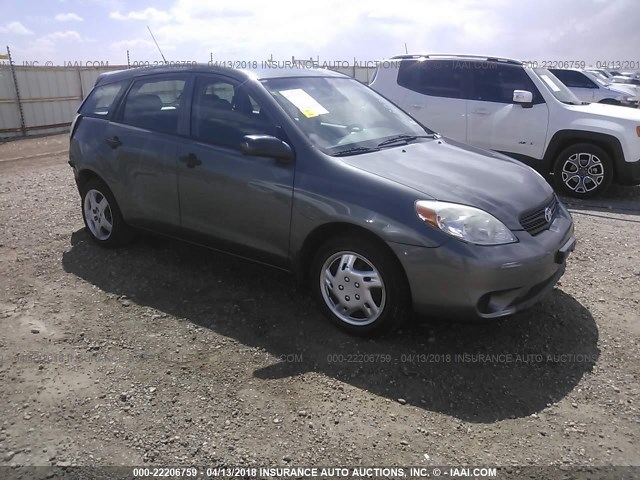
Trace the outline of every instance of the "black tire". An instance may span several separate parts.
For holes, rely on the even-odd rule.
[[[123,246],[131,242],[134,236],[132,229],[124,222],[119,207],[115,198],[109,188],[100,180],[96,178],[91,178],[80,187],[81,199],[81,209],[86,230],[91,238],[99,245],[106,248],[115,248]],[[104,215],[100,216],[97,211],[94,211],[95,215],[92,220],[87,218],[87,214],[85,210],[85,204],[88,195],[91,195],[92,200],[102,202],[104,198],[107,204],[104,210]],[[111,228],[109,233],[105,223],[99,224],[105,220],[110,221]]]
[[[312,262],[310,272],[310,283],[313,295],[324,313],[331,321],[344,330],[356,334],[369,335],[389,332],[399,327],[410,313],[410,292],[403,270],[392,254],[381,245],[369,239],[353,235],[330,238],[317,251]],[[340,278],[340,284],[333,286],[333,290],[329,287],[325,287],[325,279],[324,275],[326,264],[330,262],[329,268],[335,267],[336,271],[341,261],[340,256],[331,262],[332,258],[341,253],[352,253],[359,257],[354,266],[354,270],[343,270],[345,276]],[[362,315],[363,319],[350,317],[350,321],[339,317],[333,310],[338,308],[332,291],[338,292],[338,287],[343,287],[340,302],[364,303],[365,307],[351,315],[355,317]],[[367,263],[376,270],[383,286],[382,293],[375,287],[366,288],[366,281],[372,281],[370,277],[360,275],[356,272],[368,272]],[[365,310],[371,311],[367,298],[372,300],[379,312],[366,318]],[[361,298],[358,293],[364,293]],[[338,283],[337,275],[334,280]],[[371,292],[367,297],[367,291]],[[348,295],[353,295],[353,299]]]
[[[614,174],[612,161],[608,153],[602,148],[592,144],[582,143],[572,145],[560,153],[554,165],[554,174],[556,186],[563,194],[582,199],[593,197],[602,193],[609,187],[613,179]],[[590,167],[588,162],[595,162]]]
[[[620,106],[621,104],[621,102],[617,100],[611,99],[603,99],[598,103],[610,105],[615,105]]]

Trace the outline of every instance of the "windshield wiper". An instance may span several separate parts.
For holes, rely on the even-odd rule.
[[[383,147],[395,144],[401,142],[406,144],[419,138],[436,138],[437,134],[425,135],[418,135],[400,134],[383,141],[377,145],[379,147]]]
[[[365,153],[375,152],[380,150],[380,148],[372,147],[354,147],[342,150],[341,150],[333,154],[333,156],[344,156],[355,155]]]

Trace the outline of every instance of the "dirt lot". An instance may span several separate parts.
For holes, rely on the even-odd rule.
[[[83,229],[78,197],[64,153],[65,136],[0,144],[0,465],[427,465],[640,465],[640,188],[615,188],[605,198],[572,204],[578,245],[560,285],[535,309],[504,321],[485,324],[456,324],[442,320],[418,319],[390,338],[372,340],[355,339],[333,328],[321,316],[306,292],[297,290],[288,274],[167,239],[144,237],[124,250],[106,251],[95,246]]]

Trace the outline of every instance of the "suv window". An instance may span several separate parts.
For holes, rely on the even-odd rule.
[[[197,78],[193,98],[191,126],[191,136],[199,140],[215,144],[239,149],[243,136],[251,134],[261,134],[276,135],[276,127],[257,101],[249,94],[246,87],[231,80],[223,77],[208,76]]]
[[[134,83],[125,100],[121,118],[123,123],[158,131],[177,134],[179,117],[182,103],[181,98],[186,82],[186,78],[159,78],[155,77],[138,80]]]
[[[101,85],[93,89],[81,107],[79,111],[80,114],[88,116],[107,117],[113,106],[115,106],[116,100],[128,83],[128,81],[121,81],[113,83]]]
[[[464,76],[468,69],[455,68],[454,62],[445,60],[407,60],[400,63],[398,75],[398,84],[403,87],[427,95],[452,98],[464,98],[463,92]]]
[[[503,103],[509,104],[513,103],[513,90],[524,90],[532,92],[534,105],[545,102],[538,89],[522,67],[518,66],[486,63],[486,64],[477,63],[478,67],[473,69],[473,86],[471,99],[476,100]],[[486,65],[486,68],[481,68],[480,65]]]
[[[548,70],[555,75],[558,79],[568,87],[573,88],[598,88],[598,86],[591,80],[580,72],[572,70],[552,69]]]

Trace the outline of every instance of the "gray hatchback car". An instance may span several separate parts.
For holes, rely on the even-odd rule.
[[[326,315],[341,327],[356,333],[380,332],[399,326],[412,310],[427,314],[457,318],[493,318],[507,316],[532,305],[551,289],[564,272],[566,258],[575,246],[572,218],[545,180],[531,168],[500,154],[473,148],[435,134],[377,93],[349,77],[327,70],[295,69],[236,70],[204,66],[137,69],[102,74],[80,108],[71,130],[70,160],[81,197],[82,212],[88,232],[97,243],[110,248],[126,244],[137,228],[159,232],[291,271],[308,284]]]

